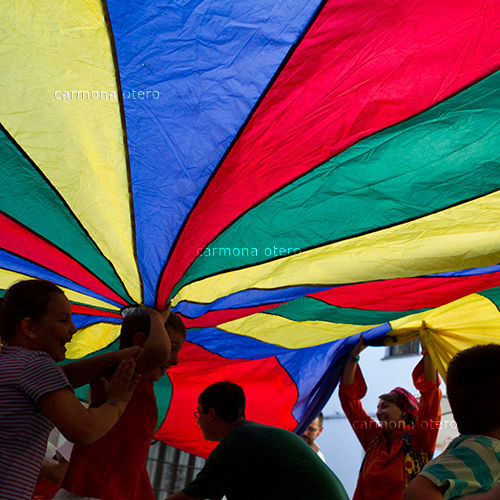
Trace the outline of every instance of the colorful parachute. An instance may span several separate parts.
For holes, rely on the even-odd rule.
[[[157,437],[177,447],[203,455],[209,450],[192,418],[199,392],[212,381],[228,378],[243,385],[248,396],[248,417],[294,430],[303,427],[325,403],[336,386],[344,357],[361,332],[375,346],[414,338],[422,320],[426,320],[429,348],[443,375],[454,352],[474,343],[498,341],[500,334],[500,0],[407,0],[261,0],[230,2],[222,0],[41,2],[7,1],[1,21],[0,130],[0,289],[25,276],[46,278],[63,286],[72,302],[78,328],[69,355],[78,358],[115,344],[123,307],[137,302],[162,307],[169,299],[190,330],[177,367],[158,390],[162,418]]]

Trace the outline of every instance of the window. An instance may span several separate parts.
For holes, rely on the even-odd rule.
[[[386,357],[387,358],[400,356],[404,356],[418,354],[419,350],[419,338],[401,344],[397,344],[388,347],[388,351]]]
[[[163,499],[167,496],[175,492],[180,491],[183,487],[194,479],[205,463],[204,459],[179,450],[158,441],[153,441],[149,453],[147,460],[146,465],[151,481],[154,493],[157,499]]]

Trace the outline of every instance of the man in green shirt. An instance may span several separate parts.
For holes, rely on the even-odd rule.
[[[245,397],[241,386],[228,382],[219,382],[206,388],[201,394],[198,401],[198,408],[195,414],[205,439],[220,442],[210,455],[205,466],[193,482],[186,486],[183,491],[169,496],[167,500],[191,500],[204,499],[219,500],[225,495],[230,500],[348,500],[347,495],[340,481],[309,446],[298,436],[282,429],[252,422],[245,420]]]

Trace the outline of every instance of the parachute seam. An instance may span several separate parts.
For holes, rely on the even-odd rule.
[[[369,137],[380,134],[382,132],[411,120],[448,101],[454,97],[473,87],[480,82],[488,78],[498,71],[499,65],[497,69],[494,70],[486,76],[480,77],[473,81],[469,84],[437,102],[430,105],[424,109],[407,117],[404,119],[392,124],[390,124],[372,133],[360,138],[352,144],[348,145],[342,150],[307,170],[276,189],[267,196],[256,202],[246,210],[241,213],[215,235],[203,248],[203,250],[211,244],[230,227],[242,217],[259,205],[269,199],[282,190],[289,186],[308,173],[309,173],[330,161],[335,157]],[[186,269],[185,274],[196,260],[196,257]],[[368,233],[360,233],[354,236],[356,237]],[[278,259],[272,259],[262,262],[270,262]],[[242,269],[250,266],[245,266],[241,268],[233,268],[236,269]],[[438,211],[429,213],[428,215],[440,212]],[[207,276],[212,276],[220,273],[215,273]],[[310,247],[305,250],[311,249],[317,247]],[[247,122],[246,121],[242,129],[246,126]],[[185,286],[184,284],[176,293]],[[269,89],[267,87],[265,93],[267,93]],[[220,163],[217,167],[217,171],[220,167]],[[456,206],[451,204],[449,208]],[[282,70],[281,65],[278,71]],[[221,161],[221,162],[225,159],[225,155]],[[252,114],[256,111],[255,110],[252,110]],[[471,200],[465,200],[470,201],[476,198],[471,198]],[[232,143],[230,149],[234,146]],[[307,30],[311,27],[308,25]],[[187,282],[186,284],[193,283],[191,282]],[[238,135],[238,137],[241,133],[241,130]],[[484,194],[478,197],[485,196]],[[322,9],[323,5],[319,8]],[[203,191],[200,195],[201,196],[205,189]],[[172,288],[175,289],[176,285]],[[337,241],[343,241],[341,239]]]
[[[102,252],[81,222],[76,216],[64,198],[46,176],[43,171],[39,168],[26,152],[17,142],[0,122],[0,130],[2,130],[10,141],[22,155],[38,173],[42,179],[64,206],[71,217],[76,224],[87,237],[89,241],[102,257],[110,266],[119,282],[121,283],[126,294],[125,297],[120,293],[115,290],[107,283],[99,277],[84,264],[72,256],[67,252],[40,234],[34,231],[24,224],[7,215],[4,211],[0,211],[8,218],[24,228],[32,234],[42,239],[69,257],[80,265],[102,283],[110,290],[127,302],[133,302],[126,288],[112,263]]]
[[[258,99],[250,112],[221,158],[204,185],[179,229],[171,247],[164,265],[160,273],[160,277],[156,285],[155,295],[158,297],[159,287],[164,278],[169,261],[176,247],[182,233],[188,221],[204,195],[209,185],[224,163],[226,158],[232,150],[247,126],[249,122],[259,108],[261,103],[273,86],[278,77],[286,66],[288,62],[303,40],[315,22],[317,18],[325,6],[328,0],[322,0],[306,26],[296,41],[289,49],[282,61]],[[217,238],[225,230],[249,210],[266,199],[266,197],[241,214],[220,231],[204,248]],[[196,259],[196,257],[186,268],[185,273]],[[169,292],[170,294],[175,287],[175,284]]]
[[[122,308],[123,305],[90,289],[79,283],[55,271],[40,263],[38,263],[31,259],[13,252],[4,248],[1,248],[2,251],[13,256],[40,268],[41,268],[59,276],[64,279],[84,289],[86,292],[82,292],[76,289],[71,289],[78,293],[86,294],[90,297],[94,298],[115,306]],[[5,268],[4,269],[8,271],[36,278],[36,275],[18,271],[12,268]],[[61,283],[55,283],[62,287],[66,286]],[[4,212],[0,210],[1,213],[8,217]]]
[[[405,219],[394,223],[357,233],[349,236],[328,241],[315,245],[301,249],[301,253],[317,249],[345,241],[347,241],[401,225],[436,214],[490,195],[500,191],[498,188],[494,190],[457,202],[437,210],[421,215]],[[186,286],[196,283],[215,276],[221,276],[225,274],[249,268],[255,267],[282,259],[283,257],[277,256],[277,257],[262,261],[257,263],[244,265],[226,270],[215,272],[188,282],[184,284],[176,291],[176,295]],[[320,284],[305,284],[295,285],[296,286],[323,286]],[[348,285],[356,283],[365,283],[364,282],[356,282],[345,284],[339,284],[334,286],[339,286]],[[235,222],[248,211],[235,218],[231,225]],[[258,288],[250,288],[247,290],[262,290]],[[285,286],[272,289],[283,289],[288,287]],[[211,244],[218,236],[207,244],[207,246]],[[254,209],[255,205],[247,211]]]
[[[110,291],[121,297],[122,299],[126,301],[126,299],[120,295],[103,281],[94,273],[83,264],[68,253],[68,252],[56,245],[41,234],[35,232],[30,228],[21,222],[16,220],[2,210],[0,210],[0,213],[20,227],[26,230],[30,234],[49,244],[50,246],[66,256],[72,261],[80,266]],[[74,283],[78,284],[84,288],[94,291],[58,272],[21,255],[7,250],[2,247],[2,250],[21,259],[25,260],[65,278]],[[122,308],[123,305],[119,304]],[[114,300],[109,298],[108,298],[110,300]]]
[[[249,291],[258,291],[263,292],[290,289],[304,287],[314,287],[323,288],[323,290],[317,291],[313,291],[296,298],[307,297],[317,293],[328,291],[335,288],[340,288],[355,285],[388,281],[401,278],[388,278],[390,279],[382,280],[360,281],[345,283],[339,283],[327,285],[314,283],[305,283],[298,285],[283,286],[272,288],[249,288],[233,293],[237,293]],[[450,280],[455,279],[467,278],[469,276],[453,276],[419,275],[406,277],[406,279],[430,279],[438,277],[445,278]],[[207,302],[201,302],[189,300],[181,300],[174,308],[178,308],[180,304],[186,304],[207,305],[211,303]],[[289,302],[296,299],[291,299],[288,301],[275,302],[276,306]],[[241,308],[239,307],[224,308],[230,310]],[[232,296],[232,294],[220,297],[220,299]],[[498,271],[494,273],[486,273],[490,275],[498,273]],[[253,308],[257,306],[249,306]],[[189,317],[185,313],[184,316]],[[477,276],[482,274],[472,275]],[[213,311],[220,311],[217,309]]]
[[[140,295],[141,302],[144,302],[144,287],[142,277],[140,272],[137,246],[134,201],[133,197],[132,180],[128,140],[125,111],[124,107],[119,65],[117,51],[108,8],[106,0],[102,0],[102,5],[105,23],[107,28],[114,65],[116,82],[118,91],[120,114],[123,134],[123,147],[124,147],[127,176],[129,196],[130,218],[132,237],[134,258],[139,277]],[[125,289],[125,284],[122,283]]]
[[[300,423],[295,417],[293,413],[293,411],[298,403],[299,402],[300,392],[298,384],[291,374],[285,367],[284,365],[279,358],[279,356],[285,355],[289,353],[281,353],[283,354],[274,355],[275,360],[288,376],[289,378],[292,382],[295,387],[296,393],[296,398],[294,403],[290,412],[291,417],[294,419],[297,425],[296,430]]]

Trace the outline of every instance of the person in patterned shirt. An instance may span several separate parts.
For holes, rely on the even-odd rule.
[[[71,306],[61,289],[46,280],[27,280],[16,283],[8,289],[2,300],[0,311],[0,332],[3,345],[0,354],[0,471],[0,499],[5,500],[27,500],[31,499],[46,448],[49,432],[55,424],[67,439],[74,442],[91,442],[105,434],[118,421],[121,411],[125,409],[137,382],[134,376],[135,361],[131,356],[137,353],[136,349],[117,354],[113,353],[69,364],[63,369],[55,363],[64,360],[66,350],[65,346],[71,339],[76,330],[72,320]],[[119,364],[106,388],[106,400],[99,408],[86,409],[75,396],[73,388],[86,383]]]
[[[426,465],[422,472],[411,482],[404,494],[404,500],[439,500],[470,497],[474,499],[494,500],[500,497],[500,344],[489,344],[472,347],[457,354],[450,362],[447,375],[447,391],[450,404],[456,423],[461,434],[451,442],[444,452]]]

